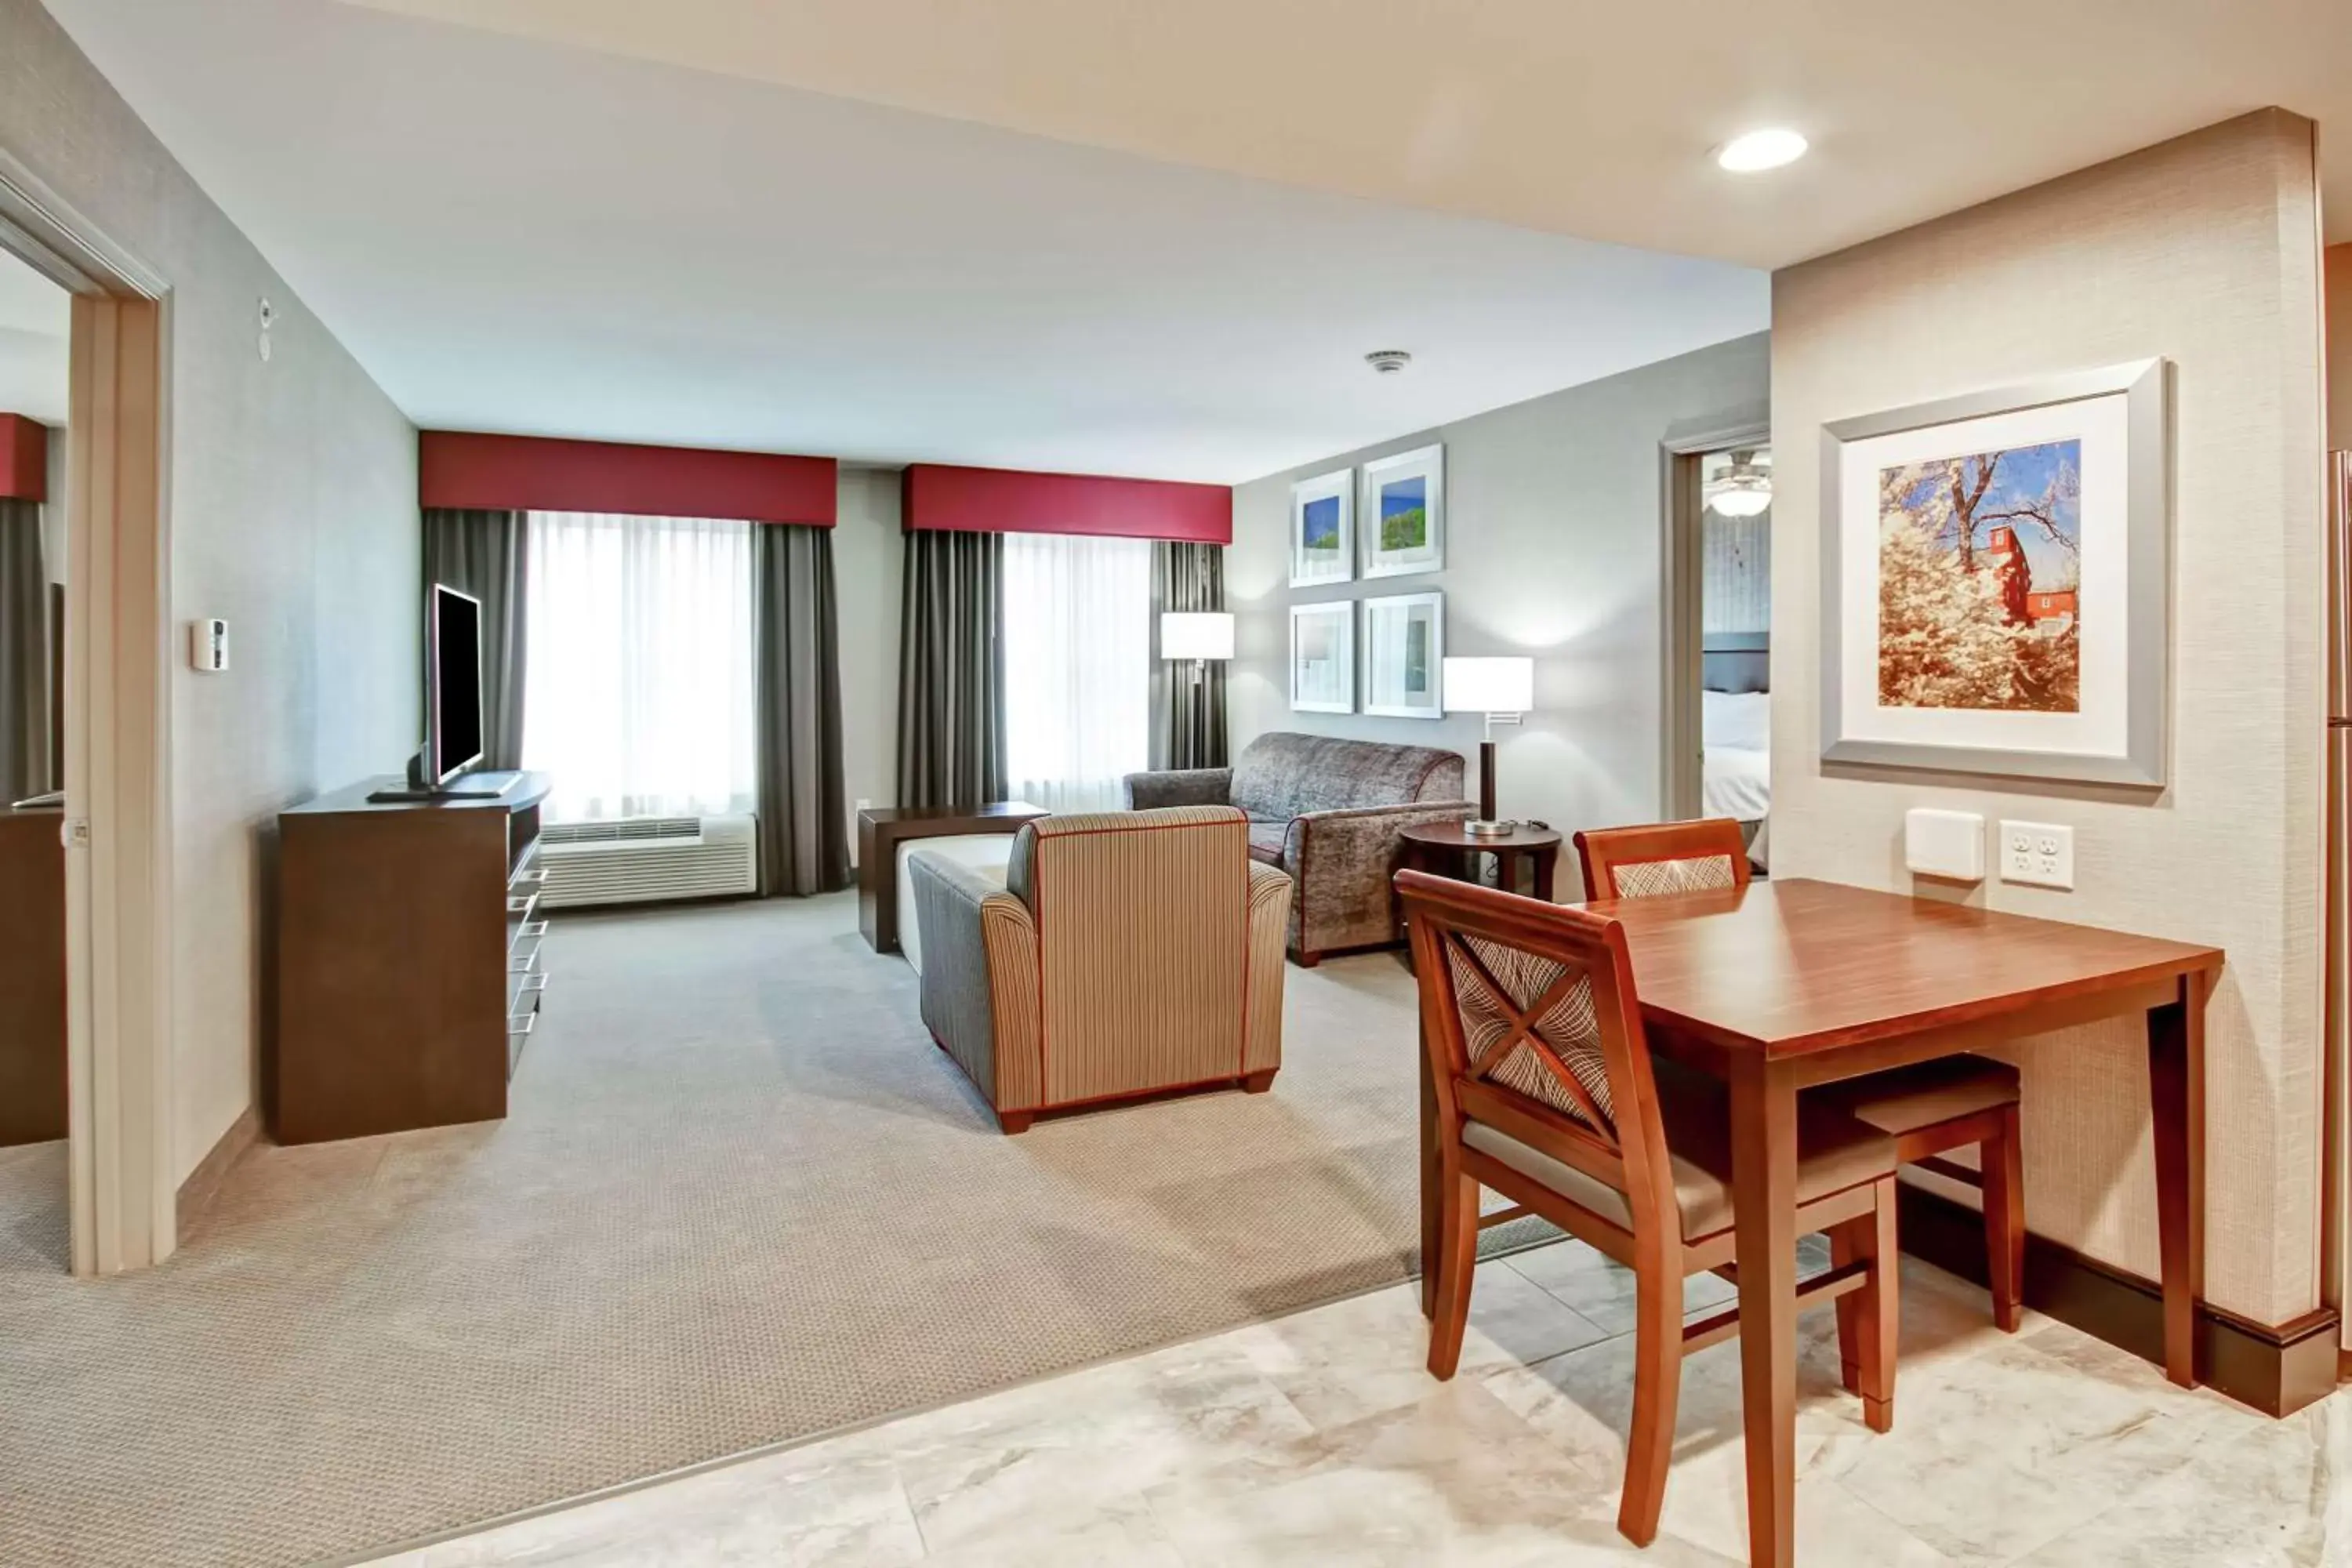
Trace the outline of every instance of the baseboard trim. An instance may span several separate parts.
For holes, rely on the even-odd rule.
[[[2209,1304],[2200,1306],[2195,1360],[2200,1379],[2207,1385],[2273,1417],[2292,1414],[2333,1392],[2338,1378],[2338,1311],[2329,1307],[2277,1325],[2260,1324]],[[2040,1236],[2028,1235],[2023,1296],[2027,1306],[2155,1363],[2163,1363],[2162,1300],[2159,1285]],[[1904,1251],[1980,1285],[1988,1279],[1982,1215],[1973,1207],[1906,1182],[1900,1188],[1899,1226]]]
[[[175,1203],[176,1231],[184,1239],[213,1204],[228,1172],[260,1136],[260,1120],[257,1109],[249,1106],[240,1114],[177,1189]]]

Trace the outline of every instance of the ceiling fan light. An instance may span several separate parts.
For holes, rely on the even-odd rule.
[[[1772,503],[1772,493],[1769,484],[1724,487],[1708,498],[1708,506],[1721,515],[1735,518],[1753,517],[1768,510]]]

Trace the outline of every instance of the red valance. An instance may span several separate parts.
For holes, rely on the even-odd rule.
[[[1225,486],[916,463],[904,470],[902,521],[907,530],[1049,533],[1139,538],[1226,545],[1232,539],[1232,491]]]
[[[0,499],[16,499],[43,503],[47,499],[48,428],[39,422],[17,414],[0,414]]]
[[[836,462],[827,458],[425,430],[419,440],[419,501],[427,509],[537,510],[724,519],[833,527],[837,519]]]

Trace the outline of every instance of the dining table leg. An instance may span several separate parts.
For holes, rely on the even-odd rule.
[[[2177,999],[2147,1010],[2147,1030],[2157,1192],[2166,1370],[2168,1380],[2182,1386],[2195,1386],[2196,1307],[2204,1291],[2204,1022],[2211,974],[2200,969],[2182,976]]]
[[[1756,1568],[1789,1568],[1794,1562],[1794,1416],[1796,1370],[1796,1092],[1790,1074],[1776,1063],[1743,1053],[1732,1061],[1729,1079],[1733,1184],[1750,1563]]]

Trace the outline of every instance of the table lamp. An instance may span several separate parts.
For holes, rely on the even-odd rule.
[[[1497,822],[1495,727],[1498,724],[1519,724],[1532,705],[1534,660],[1528,656],[1444,658],[1441,668],[1444,705],[1448,711],[1482,713],[1486,722],[1486,735],[1480,745],[1479,819],[1465,825],[1466,832],[1500,832],[1504,825]]]

